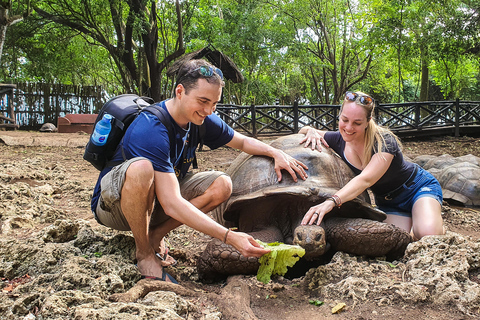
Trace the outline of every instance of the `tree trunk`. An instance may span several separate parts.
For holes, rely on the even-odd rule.
[[[0,64],[3,52],[3,48],[6,36],[7,28],[12,25],[16,23],[21,21],[29,15],[30,15],[30,1],[27,1],[27,9],[23,14],[15,15],[11,17],[8,15],[12,5],[11,1],[8,2],[4,1],[0,6]]]
[[[420,97],[419,101],[426,101],[428,100],[429,78],[429,73],[427,57],[427,49],[425,46],[421,45],[420,49],[421,55],[421,76]]]
[[[160,101],[166,98],[164,93],[162,91],[162,73],[169,65],[173,61],[185,52],[183,38],[183,25],[179,1],[176,0],[177,29],[178,33],[177,42],[177,46],[173,52],[165,57],[163,61],[159,62],[157,59],[158,37],[158,29],[156,19],[157,16],[156,11],[156,3],[153,1],[149,11],[150,13],[150,28],[144,33],[142,37],[144,44],[144,49],[148,67],[148,71],[149,78],[146,82],[150,84],[150,96],[156,101]]]
[[[2,61],[3,48],[6,36],[7,26],[1,25],[0,26],[0,65]]]

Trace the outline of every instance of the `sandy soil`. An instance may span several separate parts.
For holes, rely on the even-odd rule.
[[[480,306],[475,306],[476,314],[471,312],[467,315],[451,305],[442,306],[418,303],[404,303],[385,305],[379,305],[377,301],[362,301],[354,304],[347,297],[343,300],[330,300],[326,297],[311,296],[296,284],[298,279],[277,279],[274,284],[262,285],[253,277],[243,275],[236,280],[250,284],[248,297],[250,308],[257,319],[358,319],[467,319],[480,318]],[[68,173],[68,180],[79,187],[83,196],[70,192],[56,191],[53,199],[55,209],[61,210],[68,219],[83,219],[95,224],[89,208],[89,199],[84,191],[94,187],[98,172],[86,162],[82,160],[83,148],[89,137],[84,134],[42,134],[34,132],[8,132],[0,132],[0,155],[1,163],[18,163],[30,159],[41,159],[33,165],[48,167],[61,165]],[[195,260],[210,238],[183,226],[168,236],[168,242],[172,255],[180,263],[169,271],[180,280],[180,285],[193,290],[214,293],[219,293],[225,283],[206,284],[195,280]],[[480,156],[480,138],[454,137],[419,141],[404,141],[405,154],[411,158],[420,155],[440,155],[448,153],[454,156],[469,154]],[[469,223],[462,217],[466,215],[480,217],[478,208],[459,208],[446,205],[444,212],[445,222],[448,229],[476,240],[480,239],[480,229],[477,223]],[[198,153],[199,166],[202,170],[215,169],[224,171],[239,152],[228,148],[221,148],[214,151],[203,151]],[[18,228],[14,234],[19,239],[25,239],[39,230],[48,226],[47,224],[34,225],[30,228]],[[347,304],[343,312],[333,315],[331,309],[340,301]],[[26,174],[24,178],[16,177],[17,181],[22,180],[32,186],[39,185],[38,181]],[[478,271],[471,273],[471,280],[480,283]],[[4,290],[11,279],[6,279],[4,274]],[[315,301],[325,301],[324,305],[315,305]],[[205,310],[214,307],[205,306]],[[185,270],[189,270],[188,278]]]

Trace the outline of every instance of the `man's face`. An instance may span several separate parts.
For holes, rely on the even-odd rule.
[[[221,100],[222,86],[219,84],[213,84],[209,83],[204,79],[198,79],[197,86],[188,90],[188,95],[183,87],[179,88],[177,86],[177,98],[181,104],[180,111],[182,119],[180,125],[181,125],[191,122],[197,125],[201,125],[207,116],[212,114],[215,111],[217,103]]]

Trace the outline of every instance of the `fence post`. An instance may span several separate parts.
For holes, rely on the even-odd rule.
[[[332,130],[335,131],[337,130],[337,107],[333,107],[333,113],[332,126]]]
[[[294,133],[298,133],[299,131],[299,114],[298,105],[298,101],[295,101],[293,106],[294,124]]]
[[[256,108],[254,104],[252,104],[251,107],[251,114],[252,130],[252,134],[255,139],[257,137],[256,120]]]
[[[7,92],[7,113],[8,113],[10,118],[13,120],[13,123],[15,126],[16,122],[15,111],[15,107],[13,102],[14,90],[16,87],[16,85],[11,85],[10,91],[9,89]]]
[[[455,108],[455,137],[459,137],[460,136],[459,132],[460,116],[460,109],[459,98],[456,99]]]
[[[416,104],[415,107],[415,129],[419,130],[420,116],[420,104]]]

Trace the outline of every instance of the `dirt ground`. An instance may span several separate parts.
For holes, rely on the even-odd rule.
[[[298,285],[298,278],[278,279],[268,285],[259,284],[253,276],[241,276],[236,279],[249,284],[249,294],[246,298],[255,317],[259,319],[357,319],[469,319],[480,318],[480,305],[476,309],[476,313],[464,314],[452,305],[441,306],[421,303],[379,305],[378,301],[362,301],[353,303],[347,298],[343,300],[330,300],[310,295]],[[0,132],[0,163],[18,163],[30,159],[39,159],[43,167],[62,166],[68,173],[68,180],[78,186],[79,190],[93,189],[98,173],[94,168],[82,159],[83,147],[88,139],[87,135],[79,133],[71,134],[25,132],[13,131]],[[225,282],[209,284],[195,281],[195,260],[211,238],[182,226],[178,231],[171,233],[167,240],[173,257],[180,263],[169,271],[179,279],[181,285],[192,290],[213,293],[220,292]],[[472,154],[480,157],[480,139],[467,137],[456,138],[444,137],[420,141],[404,141],[404,154],[411,158],[420,155],[436,155],[449,154],[453,156]],[[54,208],[65,213],[66,217],[73,220],[81,219],[95,223],[89,208],[89,199],[84,196],[80,197],[73,193],[63,193],[60,189],[53,194]],[[476,241],[480,239],[480,229],[477,223],[470,224],[463,219],[464,214],[480,216],[479,208],[459,208],[446,205],[444,211],[445,224],[448,230],[470,237]],[[198,153],[199,166],[201,170],[225,170],[240,152],[227,148],[221,148],[214,151],[203,151]],[[49,224],[43,224],[25,228],[17,228],[14,235],[19,239],[26,238]],[[345,310],[338,314],[332,314],[331,309],[340,302],[346,302]],[[33,185],[38,183],[26,174],[23,182]],[[471,275],[471,280],[480,284],[478,272]],[[186,277],[186,270],[191,274]],[[321,299],[325,304],[318,303]],[[18,181],[23,179],[17,176]]]

